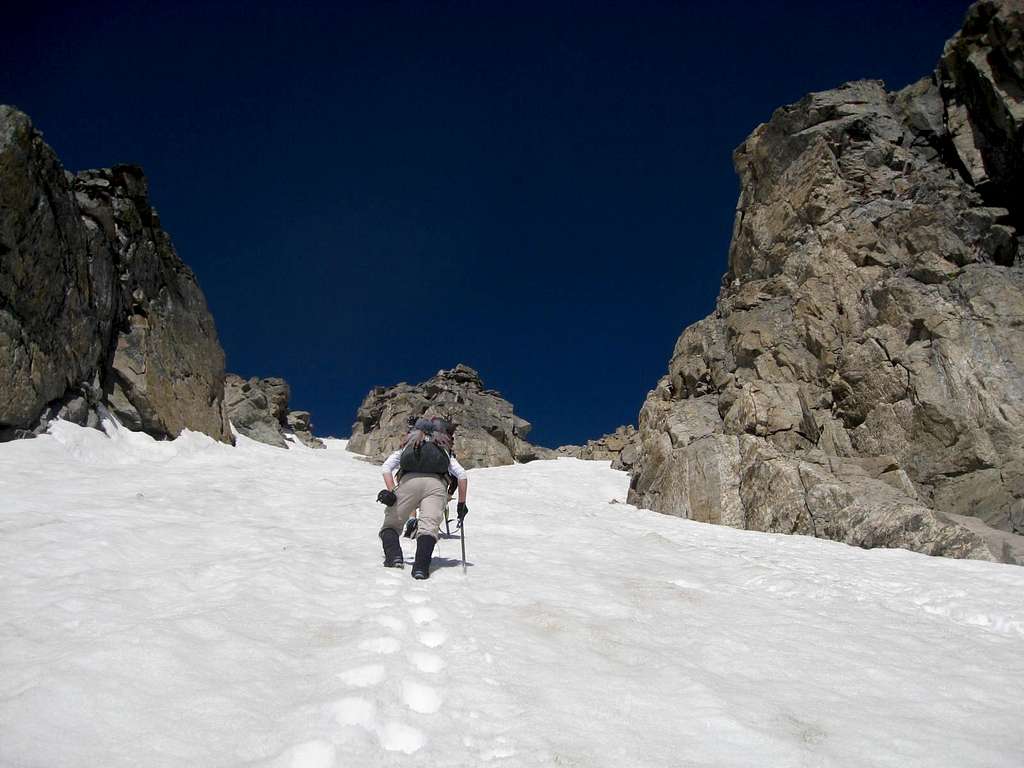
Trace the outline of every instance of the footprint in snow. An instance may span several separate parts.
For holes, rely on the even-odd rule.
[[[410,593],[408,592],[403,595],[403,599],[410,604],[422,604],[428,602],[429,596],[425,594]]]
[[[376,708],[373,703],[365,699],[357,697],[350,697],[334,702],[331,707],[336,722],[343,725],[357,725],[371,730],[375,723]]]
[[[426,743],[426,738],[422,732],[401,722],[391,722],[384,725],[378,732],[378,737],[381,747],[388,751],[398,751],[407,754],[411,754],[419,750]]]
[[[364,640],[359,644],[359,648],[366,651],[385,655],[392,654],[398,651],[400,647],[400,643],[396,638],[390,637],[380,637]]]
[[[376,708],[372,702],[358,697],[349,697],[334,702],[331,707],[335,719],[340,725],[357,726],[375,734],[381,747],[388,751],[397,751],[412,755],[426,743],[426,737],[422,732],[401,722],[395,721],[380,724],[376,718]],[[313,762],[289,764],[288,768],[334,768],[334,753],[331,753],[331,762],[322,764]],[[326,742],[312,742],[322,744]]]
[[[374,686],[382,682],[387,674],[384,665],[372,664],[353,668],[337,674],[338,678],[348,685],[359,688]]]
[[[438,616],[437,612],[428,607],[419,607],[411,610],[410,614],[414,623],[418,625],[429,623],[436,620]]]
[[[442,671],[446,665],[445,661],[439,656],[430,653],[422,652],[412,652],[409,657],[414,667],[421,672],[426,673],[437,673]]]
[[[395,632],[403,632],[406,626],[399,619],[385,615],[383,616],[376,617],[375,621],[385,628]]]
[[[402,683],[403,701],[408,707],[415,712],[423,714],[431,714],[437,712],[440,708],[442,701],[440,696],[434,688],[413,680],[406,680]]]
[[[428,647],[433,648],[441,646],[447,639],[445,633],[441,631],[428,631],[420,634],[418,638],[420,643]]]
[[[288,768],[333,768],[336,764],[336,750],[334,745],[326,741],[316,740],[303,743],[290,748],[275,765],[279,765]]]

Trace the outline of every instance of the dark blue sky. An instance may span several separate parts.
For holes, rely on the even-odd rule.
[[[199,276],[233,372],[289,379],[295,407],[311,410],[318,433],[347,435],[362,396],[374,385],[421,380],[460,361],[474,366],[535,425],[534,441],[549,445],[583,441],[635,420],[643,397],[662,375],[680,330],[711,311],[725,267],[737,187],[730,152],[780,105],[851,79],[874,77],[898,88],[927,74],[963,18],[968,2],[864,0],[860,2],[700,3],[308,3],[26,4],[21,16],[5,11],[5,41],[0,50],[0,101],[25,109],[71,171],[132,161],[146,168],[153,200],[181,255]]]

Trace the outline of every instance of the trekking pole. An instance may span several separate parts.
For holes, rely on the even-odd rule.
[[[461,535],[460,539],[461,543],[462,559],[462,567],[464,575],[466,574],[466,562],[465,539],[465,523],[464,518],[460,523]]]

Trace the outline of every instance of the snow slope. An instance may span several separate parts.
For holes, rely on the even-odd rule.
[[[471,471],[467,547],[471,565],[463,576],[457,540],[441,541],[435,572],[425,583],[379,565],[379,469],[350,455],[334,440],[327,451],[273,449],[244,439],[233,449],[193,433],[162,444],[128,432],[98,433],[59,423],[49,437],[0,445],[0,765],[24,767],[279,766],[283,768],[350,766],[947,766],[1024,766],[1024,568],[935,559],[900,551],[866,551],[808,538],[764,535],[693,523],[609,502],[624,498],[628,478],[602,463],[562,460]]]

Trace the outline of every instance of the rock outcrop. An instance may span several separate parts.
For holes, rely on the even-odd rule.
[[[466,467],[499,466],[541,458],[554,458],[554,452],[528,443],[525,439],[531,428],[530,423],[514,414],[512,404],[502,398],[499,392],[486,389],[477,371],[460,363],[454,369],[440,371],[428,381],[415,385],[402,383],[389,387],[375,387],[367,396],[359,408],[347,449],[380,461],[397,448],[408,430],[409,418],[430,414],[446,418],[458,425],[455,447],[459,461]]]
[[[325,448],[324,444],[313,435],[309,412],[303,411],[289,411],[290,388],[287,382],[280,378],[253,378],[246,380],[236,374],[228,373],[225,382],[225,402],[229,420],[239,433],[259,442],[282,448],[288,448],[287,437],[293,436],[306,446],[312,448]]]
[[[47,421],[58,416],[85,424],[98,424],[97,409],[107,407],[125,426],[161,437],[174,436],[187,427],[230,443],[231,436],[223,406],[224,358],[212,319],[193,273],[179,258],[150,203],[145,179],[140,168],[127,165],[75,174],[67,173],[27,116],[12,107],[0,106],[0,439],[31,436],[45,428]]]
[[[742,182],[726,277],[714,313],[682,332],[665,376],[648,396],[640,415],[638,456],[631,483],[630,502],[662,512],[750,529],[822,536],[862,546],[905,547],[930,554],[1014,561],[1024,550],[1014,532],[1024,532],[1024,265],[1022,261],[1021,132],[1024,86],[1022,2],[975,3],[962,32],[948,43],[937,73],[894,94],[875,81],[853,82],[780,109],[736,150],[734,160]]]
[[[290,410],[286,417],[286,434],[290,433],[303,444],[309,448],[320,449],[326,448],[326,446],[320,439],[315,437],[313,433],[313,426],[311,422],[311,415],[308,411],[298,410]]]
[[[638,435],[636,429],[631,425],[624,425],[619,427],[613,432],[589,441],[583,446],[571,445],[561,446],[555,450],[557,455],[589,460],[611,461],[612,469],[629,471],[635,462],[638,448]]]

